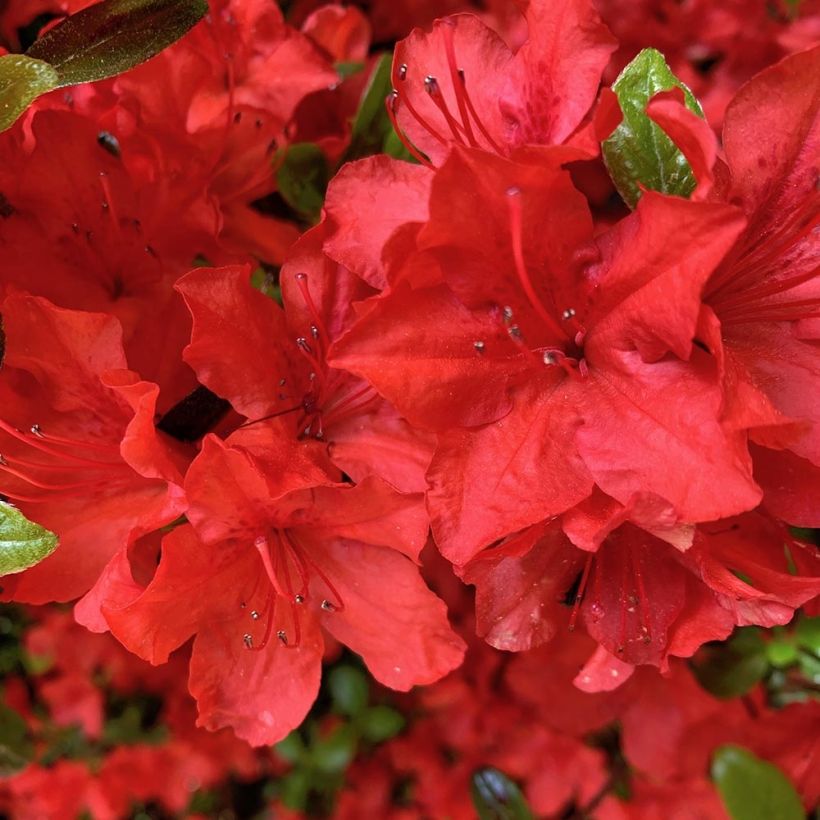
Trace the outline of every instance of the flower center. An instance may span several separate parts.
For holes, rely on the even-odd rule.
[[[279,611],[282,606],[289,613],[290,629],[280,628],[276,630],[277,639],[287,648],[296,648],[301,645],[301,607],[312,600],[310,585],[312,577],[317,577],[326,589],[326,595],[321,600],[319,606],[323,612],[340,612],[344,610],[344,601],[328,577],[311,558],[307,550],[303,548],[287,529],[275,529],[267,536],[258,536],[254,542],[254,547],[259,555],[262,571],[259,576],[259,582],[267,581],[264,602],[260,609],[253,608],[249,613],[252,621],[265,620],[262,635],[256,639],[250,631],[243,635],[243,643],[249,650],[260,651],[266,647],[277,624],[281,626],[286,620]],[[258,583],[250,597],[255,598],[259,588]]]
[[[766,321],[795,321],[811,318],[820,318],[820,296],[807,296],[792,292],[820,275],[816,246],[820,221],[820,177],[814,187],[795,211],[764,226],[759,224],[765,215],[748,226],[744,235],[707,285],[705,297],[724,325]]]

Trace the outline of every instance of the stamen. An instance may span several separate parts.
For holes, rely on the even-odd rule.
[[[424,81],[425,90],[444,117],[451,131],[454,140],[461,143],[464,129],[455,119],[450,112],[441,92],[437,79],[433,75],[428,75]]]
[[[398,98],[398,93],[394,88],[385,100],[385,104],[390,122],[393,129],[402,144],[415,159],[424,166],[431,169],[434,167],[430,160],[419,151],[408,139],[399,125],[397,121],[395,109],[395,104]]]
[[[465,99],[465,87],[463,81],[463,74],[457,67],[454,44],[453,27],[449,20],[445,20],[443,30],[445,49],[452,84],[465,134],[471,147],[479,147],[470,123],[469,115]]]
[[[586,559],[580,583],[574,600],[572,612],[570,618],[568,629],[574,631],[581,604],[583,600],[592,564],[594,557],[594,553],[589,553]]]
[[[465,103],[472,118],[474,120],[480,131],[495,152],[501,155],[504,153],[499,145],[493,138],[478,115],[476,110],[473,104],[466,85],[466,79],[464,70],[459,70],[459,76],[463,90]]]
[[[521,194],[520,188],[512,187],[507,190],[507,197],[513,254],[516,272],[522,287],[530,303],[538,315],[556,336],[567,338],[567,334],[553,318],[543,305],[537,295],[530,278],[526,266],[523,253],[523,236]]]
[[[52,436],[47,437],[37,425],[33,425],[31,429],[33,435],[29,436],[0,419],[0,429],[19,441],[39,451],[63,460],[68,460],[80,465],[93,467],[110,469],[121,466],[127,466],[122,462],[119,450],[112,446],[94,445],[83,442],[76,442]],[[109,452],[120,457],[120,463],[86,458],[49,446],[46,441],[64,444],[79,448],[89,448]]]
[[[406,96],[401,97],[402,102],[407,108],[409,112],[429,134],[443,145],[446,146],[448,141],[421,116]],[[394,89],[394,93],[398,102],[399,92]]]
[[[295,274],[294,278],[310,315],[314,324],[309,328],[314,339],[318,339],[320,334],[325,343],[330,343],[330,336],[324,323],[323,319],[314,302],[308,286],[308,279],[307,274],[302,272]]]

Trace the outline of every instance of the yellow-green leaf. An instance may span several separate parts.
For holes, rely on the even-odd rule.
[[[28,520],[17,508],[0,501],[0,576],[22,571],[40,562],[56,549],[58,542],[57,535]]]
[[[37,97],[57,87],[60,83],[57,74],[53,67],[46,62],[23,55],[11,54],[0,57],[0,131],[9,128]]]
[[[50,30],[32,45],[26,54],[51,64],[57,72],[60,86],[99,80],[119,74],[149,59],[180,38],[204,16],[208,9],[207,0],[104,0],[71,16]]]

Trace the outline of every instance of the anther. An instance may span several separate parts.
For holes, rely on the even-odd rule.
[[[253,648],[253,636],[247,633],[243,635],[243,641],[245,646],[249,649]]]
[[[30,430],[32,434],[40,438],[44,438],[45,437],[40,425],[35,423],[31,426]]]
[[[398,71],[398,75],[399,79],[403,81],[406,80],[407,72],[407,64],[400,64]]]
[[[329,600],[325,599],[321,601],[321,609],[325,611],[334,611],[335,607]]]
[[[294,603],[298,604],[302,604],[305,600],[303,595],[297,593],[294,597]]]
[[[485,349],[485,343],[482,341],[475,341],[473,344],[474,349],[479,353],[483,353]]]
[[[298,337],[296,340],[296,344],[305,351],[311,354],[312,350],[306,338],[304,337]]]
[[[511,186],[506,190],[505,194],[510,197],[516,197],[521,195],[521,189],[517,186]]]
[[[562,312],[562,319],[567,321],[571,319],[576,315],[576,311],[572,308],[568,308]]]
[[[518,325],[513,325],[508,328],[508,333],[510,337],[516,340],[521,340],[522,336],[520,329]]]
[[[0,466],[7,466],[8,462],[6,458],[1,454],[0,455]]]
[[[509,306],[505,306],[502,312],[504,321],[507,323],[511,322],[513,318],[513,309]]]
[[[544,364],[552,366],[558,364],[558,359],[554,351],[544,351],[543,358]]]
[[[439,88],[437,80],[433,75],[427,75],[424,80],[424,86],[427,93],[432,96],[439,93]]]
[[[260,616],[258,611],[254,610],[253,609],[250,613],[250,617],[254,620],[258,620]]]
[[[316,340],[317,339],[319,338],[319,330],[317,326],[315,325],[310,325],[310,331],[312,338]]]
[[[301,281],[306,281],[307,277],[307,276],[304,272],[300,272],[295,274],[295,279]]]
[[[278,630],[277,633],[277,637],[283,645],[287,646],[288,642],[287,633],[283,630]]]
[[[286,380],[285,378],[281,378],[279,382],[279,385],[280,387],[285,386],[286,382]]]

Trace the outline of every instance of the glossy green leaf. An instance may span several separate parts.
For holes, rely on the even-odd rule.
[[[44,528],[27,520],[19,510],[5,502],[0,502],[0,576],[18,572],[35,565],[52,553],[56,549],[58,542],[57,536]]]
[[[59,78],[53,67],[46,62],[23,55],[11,54],[0,57],[0,131],[9,128],[37,97],[59,86]]]
[[[471,788],[472,799],[480,820],[532,820],[533,815],[518,786],[502,772],[492,767],[477,770],[472,777]]]
[[[357,715],[366,707],[369,695],[369,690],[367,680],[363,672],[355,667],[347,665],[333,667],[328,677],[328,684],[333,704],[337,711],[350,716]]]
[[[149,59],[180,38],[202,18],[208,10],[207,0],[104,0],[71,16],[50,30],[32,45],[27,54],[52,65],[57,73],[60,86],[99,80],[119,74]]]
[[[693,665],[695,675],[702,686],[717,697],[724,698],[734,698],[747,693],[763,679],[769,669],[769,662],[766,652],[766,644],[756,628],[739,629],[726,643],[705,647]]]
[[[4,704],[0,701],[0,777],[10,776],[24,767],[31,760],[33,753],[33,747],[29,737],[27,725],[22,716]]]
[[[330,171],[325,155],[319,147],[312,143],[297,143],[288,147],[284,160],[277,170],[277,181],[280,194],[290,207],[304,217],[317,222],[324,200],[325,193],[330,177]]]
[[[372,743],[381,743],[397,735],[405,725],[404,717],[396,710],[384,705],[376,705],[366,710],[361,716],[359,723],[363,736]]]
[[[805,814],[799,797],[791,783],[778,768],[767,762],[761,760],[742,747],[731,745],[719,747],[715,754],[712,765],[712,777],[729,815],[735,820],[804,820]]]
[[[690,90],[670,70],[662,54],[655,49],[647,48],[640,52],[622,71],[613,86],[623,113],[623,121],[609,138],[602,143],[603,158],[616,188],[626,203],[634,208],[641,194],[640,186],[667,194],[687,196],[694,190],[696,182],[690,166],[682,153],[662,129],[649,118],[645,110],[648,103],[655,94],[678,87],[683,90],[687,107],[702,118],[704,112]]]

